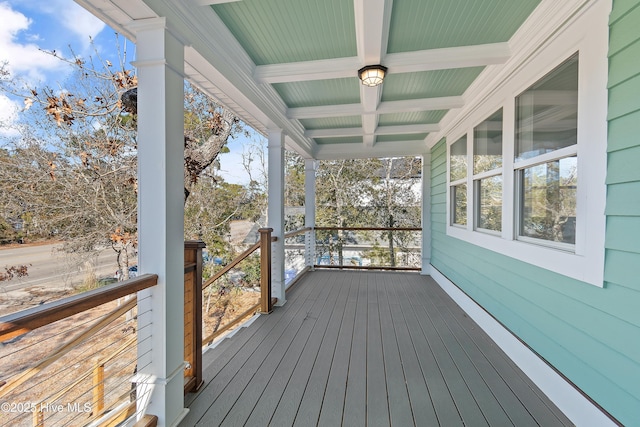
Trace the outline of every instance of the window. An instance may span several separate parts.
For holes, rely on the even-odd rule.
[[[566,26],[553,29],[553,37],[509,62],[495,75],[489,73],[469,90],[471,101],[452,115],[441,133],[435,134],[431,140],[436,141],[443,137],[449,141],[447,178],[446,235],[482,248],[598,287],[603,286],[605,250],[607,146],[608,80],[607,43],[609,31],[607,4],[595,2],[589,10]],[[519,41],[529,47],[526,36]]]
[[[519,181],[520,207],[519,236],[575,245],[576,206],[577,184],[577,157],[573,156],[519,170]]]
[[[571,251],[575,241],[575,230],[577,211],[577,124],[578,102],[578,55],[576,54],[555,69],[516,98],[515,155],[514,167],[516,175],[517,203],[516,215],[517,238],[523,240],[532,239]]]
[[[475,229],[485,231],[501,232],[502,228],[502,167],[503,119],[502,108],[487,119],[474,128],[473,149],[474,198]]]
[[[449,164],[450,172],[450,178],[451,214],[451,225],[467,226],[467,183],[466,179],[467,175],[467,138],[464,136],[452,144],[450,148]]]

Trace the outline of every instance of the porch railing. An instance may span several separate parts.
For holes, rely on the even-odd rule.
[[[271,295],[271,243],[276,241],[276,238],[271,236],[272,228],[263,228],[259,230],[260,236],[259,241],[246,250],[203,283],[201,288],[202,296],[202,303],[200,309],[206,325],[212,303],[212,298],[219,297],[231,292],[238,288],[251,289],[260,288],[260,293],[256,299],[256,303],[225,322],[220,321],[210,327],[205,327],[203,332],[202,345],[209,345],[217,338],[241,322],[257,312],[268,313],[272,311],[273,305],[276,301]],[[253,262],[249,269],[254,273],[247,279],[239,267],[244,262]],[[256,278],[256,264],[259,264],[259,273]]]
[[[306,272],[312,268],[308,261],[309,249],[307,242],[313,237],[313,227],[307,227],[286,233],[284,237],[285,242],[284,246],[285,254],[285,284],[287,288],[295,284],[298,279]]]
[[[141,275],[141,276],[9,315],[0,318],[0,340],[3,344],[0,350],[0,402],[2,406],[0,413],[0,425],[16,426],[21,425],[43,426],[114,425],[136,414],[136,387],[131,382],[137,363],[137,329],[135,317],[137,308],[137,292],[157,284],[157,275]]]
[[[362,269],[373,270],[388,270],[421,271],[421,227],[315,227],[315,253],[314,268]]]

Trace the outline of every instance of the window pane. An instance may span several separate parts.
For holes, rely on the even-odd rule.
[[[467,140],[466,135],[452,144],[450,150],[450,180],[454,181],[465,178],[467,174]]]
[[[516,129],[515,160],[520,161],[573,145],[577,143],[578,62],[578,55],[576,54],[516,98]]]
[[[501,109],[474,128],[474,174],[492,170],[502,167],[502,109]]]
[[[451,187],[452,207],[452,223],[459,225],[467,225],[467,184],[460,184],[462,185],[453,186]]]
[[[478,189],[478,219],[477,228],[497,231],[501,231],[502,217],[502,175],[495,176],[483,179],[477,181]]]
[[[575,244],[576,201],[577,187],[577,157],[573,156],[521,170],[520,188],[521,202],[520,235],[535,238],[556,242]]]

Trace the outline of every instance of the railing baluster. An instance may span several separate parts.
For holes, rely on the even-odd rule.
[[[44,414],[42,410],[42,405],[37,405],[35,409],[34,407],[33,414],[33,427],[44,427]]]
[[[184,327],[185,345],[184,360],[188,363],[184,375],[186,379],[184,387],[184,394],[197,391],[203,385],[202,372],[202,293],[202,272],[203,268],[202,261],[202,250],[206,245],[201,241],[185,241],[184,252],[185,267],[184,274]]]
[[[104,409],[104,363],[95,365],[93,373],[93,390],[92,409],[95,417],[100,415]]]

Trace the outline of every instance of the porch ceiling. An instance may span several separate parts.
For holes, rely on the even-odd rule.
[[[199,0],[76,0],[122,33],[134,38],[127,25],[134,20],[160,16],[167,17],[168,26],[187,46],[185,53],[187,77],[214,96],[262,133],[272,127],[285,129],[287,145],[306,157],[318,158],[418,154],[425,152],[429,134],[439,131],[441,121],[450,110],[464,107],[465,93],[488,65],[505,63],[511,55],[510,41],[537,7],[543,8],[551,2],[536,0],[432,0],[428,2],[419,0]],[[380,63],[388,68],[388,76],[380,87],[372,88],[361,85],[356,73],[360,67]]]

